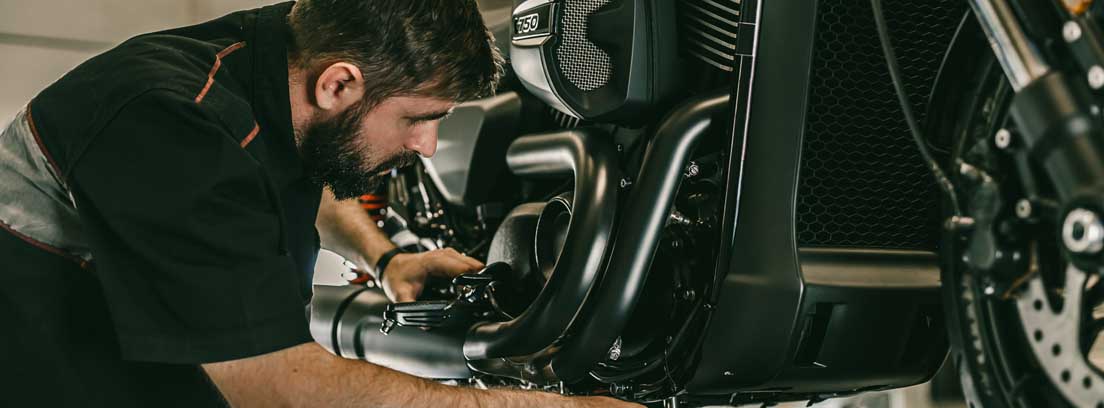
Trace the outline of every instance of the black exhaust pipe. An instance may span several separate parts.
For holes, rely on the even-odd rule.
[[[552,273],[542,290],[525,311],[510,321],[478,323],[468,333],[462,350],[474,368],[495,366],[486,360],[509,357],[524,357],[546,350],[562,336],[577,316],[603,268],[614,222],[621,179],[611,137],[598,129],[579,129],[570,131],[521,137],[511,144],[506,157],[509,168],[519,176],[544,177],[574,176],[573,202],[566,240]],[[518,376],[517,372],[509,373],[494,370],[494,374]]]
[[[572,328],[573,335],[565,341],[544,370],[543,376],[570,382],[584,377],[605,356],[623,329],[638,301],[646,281],[666,221],[669,215],[690,156],[701,137],[711,125],[713,116],[729,106],[729,90],[715,92],[687,101],[665,118],[647,148],[641,169],[626,203],[627,208],[620,218],[618,237],[611,251],[609,265],[600,283],[588,301],[586,318]]]

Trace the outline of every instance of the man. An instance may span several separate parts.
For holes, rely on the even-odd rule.
[[[491,93],[500,74],[500,61],[472,0],[302,0],[234,14],[204,24],[136,37],[81,65],[36,96],[0,136],[0,275],[0,368],[0,406],[328,406],[576,406],[623,405],[613,399],[571,399],[539,392],[489,391],[443,386],[366,363],[336,358],[310,339],[304,308],[310,296],[310,275],[319,242],[358,262],[372,265],[391,248],[353,203],[339,201],[366,192],[385,170],[434,153],[438,122],[457,102]],[[394,299],[413,300],[427,274],[449,275],[479,269],[480,263],[449,250],[420,255],[395,255],[385,270],[384,284]]]

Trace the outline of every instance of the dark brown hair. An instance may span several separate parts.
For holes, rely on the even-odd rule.
[[[461,101],[492,95],[502,73],[502,58],[480,15],[475,0],[298,0],[288,18],[294,40],[292,51],[292,63],[301,69],[312,69],[341,61],[359,66],[366,82],[365,103],[369,109],[388,97],[400,95],[419,95]]]

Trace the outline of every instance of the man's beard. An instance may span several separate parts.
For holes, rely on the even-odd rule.
[[[385,171],[410,165],[417,161],[417,154],[407,150],[387,158],[376,158],[378,154],[369,145],[363,145],[363,138],[360,130],[360,123],[365,113],[361,102],[329,120],[318,120],[302,133],[300,149],[308,175],[315,182],[330,188],[338,200],[349,199],[376,191],[385,179]]]

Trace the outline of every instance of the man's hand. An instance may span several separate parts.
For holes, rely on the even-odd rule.
[[[423,289],[426,278],[432,276],[450,279],[461,274],[478,271],[484,267],[483,263],[462,254],[451,248],[446,248],[423,253],[397,254],[389,262],[384,272],[382,286],[387,296],[395,302],[407,302],[415,300]]]

